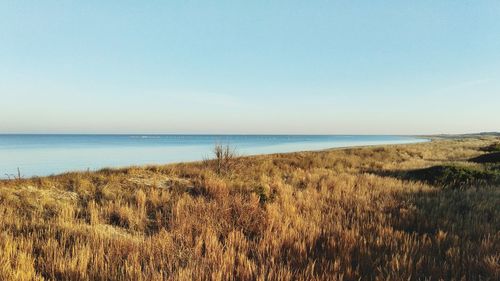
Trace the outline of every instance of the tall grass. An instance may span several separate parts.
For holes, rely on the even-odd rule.
[[[499,139],[438,140],[430,143],[235,158],[225,158],[225,147],[216,159],[197,163],[100,171],[93,173],[70,173],[58,176],[0,181],[0,280],[500,280],[500,190],[498,185],[487,182],[461,189],[444,189],[416,178],[408,179],[392,176],[394,171],[401,172],[440,165],[457,164],[474,167],[481,165],[465,161],[484,153],[481,149],[495,142]],[[224,164],[225,159],[230,159],[231,164]]]

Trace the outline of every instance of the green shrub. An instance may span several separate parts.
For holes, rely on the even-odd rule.
[[[498,183],[500,180],[500,173],[484,169],[454,165],[444,165],[440,166],[435,166],[427,168],[409,171],[406,176],[410,179],[424,181],[431,184],[443,186],[445,188],[461,188],[476,184],[486,184]]]

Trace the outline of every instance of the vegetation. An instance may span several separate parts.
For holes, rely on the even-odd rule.
[[[219,175],[228,173],[235,169],[238,164],[237,157],[238,157],[234,148],[232,148],[228,145],[216,144],[213,151],[214,159],[208,159],[204,160],[205,166],[211,168]]]
[[[436,185],[442,188],[462,188],[467,189],[467,188],[491,184],[500,185],[500,171],[499,171],[488,166],[479,167],[459,165],[440,165],[432,167],[410,171],[406,173],[406,174],[409,179],[413,179],[425,181],[431,184]]]
[[[481,149],[499,141],[499,137],[457,140],[438,140],[428,143],[360,148],[236,158],[222,147],[220,156],[213,160],[194,163],[67,174],[49,177],[0,181],[0,280],[500,280],[500,188],[494,178],[482,177],[497,172],[491,163],[477,163],[467,160],[486,153]],[[429,168],[434,178],[425,173],[413,172]],[[461,188],[442,188],[460,182]]]
[[[496,142],[498,143],[493,143],[483,148],[482,150],[488,152],[500,152],[500,142]]]
[[[471,159],[471,161],[479,163],[500,163],[500,152],[493,152],[495,153],[490,153],[478,156]]]

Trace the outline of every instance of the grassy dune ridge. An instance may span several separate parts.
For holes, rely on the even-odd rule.
[[[141,167],[85,173],[71,173],[50,177],[0,181],[0,280],[500,280],[500,165],[494,161],[485,163],[471,160],[496,150],[500,137],[477,138],[437,140],[428,143],[383,146],[245,157],[220,162],[212,161],[149,167]]]

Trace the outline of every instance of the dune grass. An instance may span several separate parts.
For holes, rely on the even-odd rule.
[[[0,181],[0,280],[500,280],[500,187],[494,178],[482,178],[483,173],[496,173],[496,167],[468,160],[487,153],[484,149],[498,143],[499,137],[461,140],[439,140],[428,143],[345,149],[236,158],[226,150],[219,151],[223,159],[193,163],[67,174],[49,177]],[[446,176],[438,176],[434,182],[424,173],[402,176],[417,170],[436,169],[431,167],[461,167],[445,169]],[[442,188],[464,177],[460,188]]]

